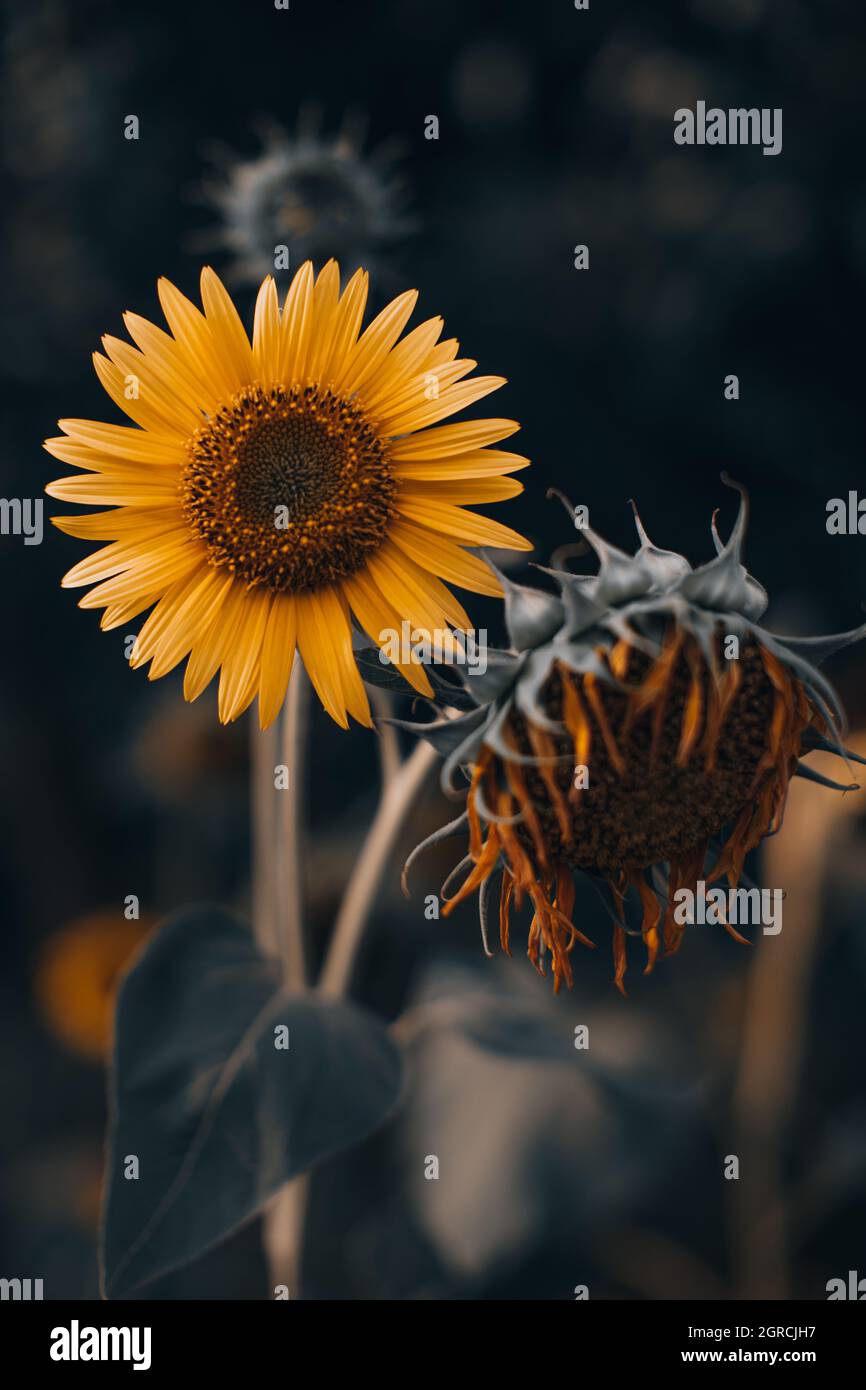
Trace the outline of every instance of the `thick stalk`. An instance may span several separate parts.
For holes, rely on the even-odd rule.
[[[392,724],[384,722],[393,715],[393,707],[391,697],[387,691],[374,687],[369,692],[370,703],[378,721],[379,748],[383,787],[387,787],[399,771],[401,764],[400,748],[396,729]]]
[[[274,812],[274,769],[277,762],[278,741],[276,724],[263,732],[259,726],[257,711],[253,710],[250,716],[250,750],[252,838],[251,909],[254,936],[263,954],[278,955],[276,913],[276,883],[277,863]]]
[[[302,808],[304,795],[309,683],[300,659],[296,656],[282,717],[280,748],[280,763],[287,771],[288,787],[276,792],[277,898],[276,912],[278,949],[287,990],[302,990],[306,984],[305,944],[303,916],[302,849]]]
[[[402,766],[395,763],[396,743],[383,750],[383,788],[380,803],[343,898],[318,986],[322,993],[333,998],[347,993],[361,940],[383,876],[408,813],[438,757],[427,743],[420,743]],[[274,768],[262,752],[256,761],[257,777],[268,779],[269,797],[263,786],[253,800],[256,808],[269,806],[276,821],[275,939],[288,989],[304,988],[306,981],[301,896],[300,804],[303,787],[303,754],[305,743],[307,679],[297,660],[283,717],[280,761],[289,771],[289,789],[274,793]],[[304,1175],[291,1182],[275,1197],[265,1215],[263,1240],[273,1288],[284,1284],[292,1297],[297,1295],[308,1181]],[[256,935],[264,949],[267,935],[257,928]],[[256,890],[253,901],[260,900],[263,890]],[[256,834],[256,841],[267,841],[266,835]],[[274,795],[281,797],[274,813]]]
[[[347,992],[359,945],[384,871],[387,866],[408,812],[437,758],[435,751],[427,742],[420,742],[384,788],[377,813],[361,851],[342,902],[318,985],[324,996],[337,997]]]
[[[279,739],[255,731],[253,764],[254,849],[253,923],[255,936],[262,951],[280,959],[285,987],[288,991],[302,990],[306,984],[305,951],[302,902],[301,808],[304,788],[304,761],[308,683],[301,661],[296,658],[282,715]],[[294,1297],[298,1289],[307,1178],[302,1176],[289,1183],[275,1196],[263,1219],[263,1240],[272,1292],[283,1284]],[[287,785],[278,788],[277,767],[286,768]]]

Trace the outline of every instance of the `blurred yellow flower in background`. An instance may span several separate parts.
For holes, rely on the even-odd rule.
[[[111,1047],[116,987],[121,973],[149,932],[153,922],[126,920],[116,908],[99,911],[77,919],[54,934],[43,948],[37,961],[34,982],[35,997],[45,1023],[60,1041],[87,1060],[99,1062],[105,1059]]]

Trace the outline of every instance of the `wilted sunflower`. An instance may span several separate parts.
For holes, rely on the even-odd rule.
[[[520,428],[505,418],[438,424],[505,383],[502,377],[464,379],[477,363],[457,356],[457,340],[440,341],[442,319],[429,319],[397,342],[415,306],[417,291],[402,293],[359,335],[367,294],[367,273],[358,270],[340,295],[339,267],[331,260],[315,278],[309,261],[295,275],[281,312],[271,276],[259,288],[251,344],[230,297],[212,269],[201,271],[202,312],[163,279],[158,290],[171,336],[133,313],[123,319],[138,348],[108,336],[94,361],[101,383],[138,429],[82,420],[60,421],[65,434],[44,444],[50,453],[86,472],[47,485],[54,498],[112,507],[86,516],[53,518],[60,529],[81,538],[110,541],[64,576],[65,587],[95,584],[80,606],[104,609],[102,628],[126,624],[155,604],[136,640],[130,664],[150,663],[150,679],[164,675],[188,655],[183,694],[195,700],[220,668],[219,717],[232,721],[259,695],[260,724],[266,728],[282,705],[296,647],[327,711],[345,728],[348,714],[369,725],[369,705],[352,653],[350,613],[375,642],[407,621],[420,633],[470,628],[469,618],[442,580],[482,593],[502,592],[492,571],[464,547],[532,548],[517,532],[466,509],[468,504],[513,498],[523,486],[506,475],[527,465],[525,457],[487,448]],[[414,662],[399,668],[417,690],[432,693],[422,666]]]
[[[503,580],[507,626],[513,650],[489,653],[487,672],[463,677],[478,707],[456,719],[403,726],[429,739],[444,756],[443,786],[454,795],[453,776],[462,768],[470,775],[466,812],[413,851],[469,829],[469,853],[453,874],[470,869],[444,914],[477,889],[485,949],[490,893],[499,879],[500,944],[508,952],[510,908],[529,898],[534,911],[529,933],[528,957],[542,974],[549,955],[556,988],[573,980],[569,954],[577,940],[593,946],[572,921],[575,869],[589,875],[611,911],[616,984],[623,990],[627,933],[643,936],[650,972],[658,955],[677,951],[685,928],[674,914],[676,892],[726,877],[736,887],[748,852],[781,825],[790,777],[801,776],[841,790],[857,789],[830,781],[797,760],[816,748],[864,762],[841,746],[844,717],[832,688],[811,663],[866,635],[866,626],[827,638],[789,638],[771,634],[757,624],[767,605],[767,594],[740,563],[748,510],[743,493],[737,521],[726,545],[712,526],[717,558],[694,570],[683,556],[654,547],[635,513],[640,545],[633,557],[609,545],[588,526],[581,531],[601,562],[597,577],[552,570],[558,596]],[[628,927],[628,895],[640,904],[639,926]]]

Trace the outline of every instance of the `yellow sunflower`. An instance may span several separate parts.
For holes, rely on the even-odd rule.
[[[220,670],[218,708],[222,722],[233,720],[258,696],[261,727],[271,724],[283,702],[296,648],[328,713],[339,723],[370,723],[368,700],[352,654],[351,617],[380,646],[407,621],[418,634],[470,629],[469,618],[444,581],[484,594],[502,592],[493,572],[465,547],[532,548],[517,532],[467,509],[470,504],[505,500],[523,489],[510,475],[529,463],[520,455],[489,448],[520,428],[506,418],[439,424],[505,383],[499,376],[465,379],[477,363],[459,356],[456,339],[441,340],[442,319],[432,317],[401,338],[418,292],[400,294],[361,333],[369,276],[359,269],[341,293],[339,267],[331,260],[315,278],[309,261],[295,274],[281,312],[271,276],[258,291],[251,344],[231,298],[210,267],[201,274],[202,312],[164,279],[158,291],[170,334],[132,313],[123,318],[135,346],[108,336],[93,359],[101,384],[137,428],[80,420],[59,421],[63,435],[45,442],[49,453],[85,472],[47,485],[51,497],[111,509],[53,519],[58,528],[79,538],[110,542],[66,573],[64,586],[93,585],[80,606],[104,609],[100,626],[114,629],[152,608],[134,644],[131,665],[150,663],[149,678],[160,678],[188,656],[183,694],[193,701]],[[411,660],[399,668],[418,692],[432,693],[422,666]]]

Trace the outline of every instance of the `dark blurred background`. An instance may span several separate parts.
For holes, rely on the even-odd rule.
[[[154,283],[162,273],[193,295],[203,258],[229,277],[249,319],[260,247],[290,240],[293,257],[332,238],[346,268],[371,263],[375,304],[411,284],[484,371],[509,377],[492,410],[523,422],[514,446],[533,457],[525,496],[496,513],[532,536],[539,561],[574,536],[548,485],[590,506],[594,526],[620,545],[631,544],[630,496],[658,544],[708,559],[712,509],[728,528],[735,508],[718,475],[726,467],[751,490],[750,568],[772,593],[768,626],[809,633],[855,626],[866,591],[866,540],[826,534],[826,501],[864,488],[861,359],[866,236],[866,17],[862,5],[820,0],[665,0],[591,5],[395,0],[369,5],[240,3],[29,0],[2,4],[0,374],[4,497],[32,497],[64,470],[39,449],[59,416],[118,418],[93,375],[89,356],[127,307],[159,320]],[[305,1284],[314,1296],[404,1298],[568,1298],[584,1283],[594,1298],[825,1297],[826,1280],[866,1266],[866,1010],[866,819],[860,799],[797,786],[786,828],[754,871],[789,891],[785,931],[748,949],[711,930],[689,933],[681,954],[644,980],[634,959],[627,1004],[612,991],[607,927],[593,898],[579,899],[583,928],[605,945],[575,961],[575,992],[555,1000],[522,959],[484,961],[471,904],[445,924],[424,921],[423,902],[451,866],[447,853],[424,862],[407,906],[391,878],[357,976],[356,995],[391,1018],[409,1010],[410,1082],[402,1113],[372,1141],[317,1173],[308,1225]],[[174,908],[199,898],[248,903],[247,729],[218,726],[213,691],[186,707],[178,673],[153,686],[126,666],[123,629],[105,635],[58,582],[83,546],[48,529],[41,547],[0,537],[4,649],[0,733],[5,789],[0,817],[0,1162],[0,1275],[44,1277],[47,1297],[96,1297],[95,1244],[102,1152],[106,1020],[113,978],[142,932]],[[376,739],[358,729],[346,736],[317,712],[313,723],[309,892],[320,947],[374,804]],[[483,995],[533,1011],[554,1031],[590,1024],[591,1066],[499,1058],[439,1019],[435,1000]],[[696,103],[783,108],[783,151],[675,146],[673,112]],[[264,1297],[266,1279],[254,1227],[212,1256],[149,1290],[162,1297]],[[866,753],[866,659],[854,650],[831,667]],[[432,789],[406,832],[406,849],[449,809]],[[471,613],[501,641],[498,606],[473,600]],[[423,1158],[440,1155],[440,1181],[423,1180]],[[123,918],[128,894],[141,898],[141,924]],[[741,1157],[740,1180],[723,1179],[727,1154]],[[726,374],[739,375],[740,400],[723,399]],[[275,199],[291,234],[271,237]],[[590,270],[574,269],[575,245],[589,246]],[[139,116],[140,139],[123,138],[127,115]],[[439,140],[424,139],[427,116],[439,116]]]

